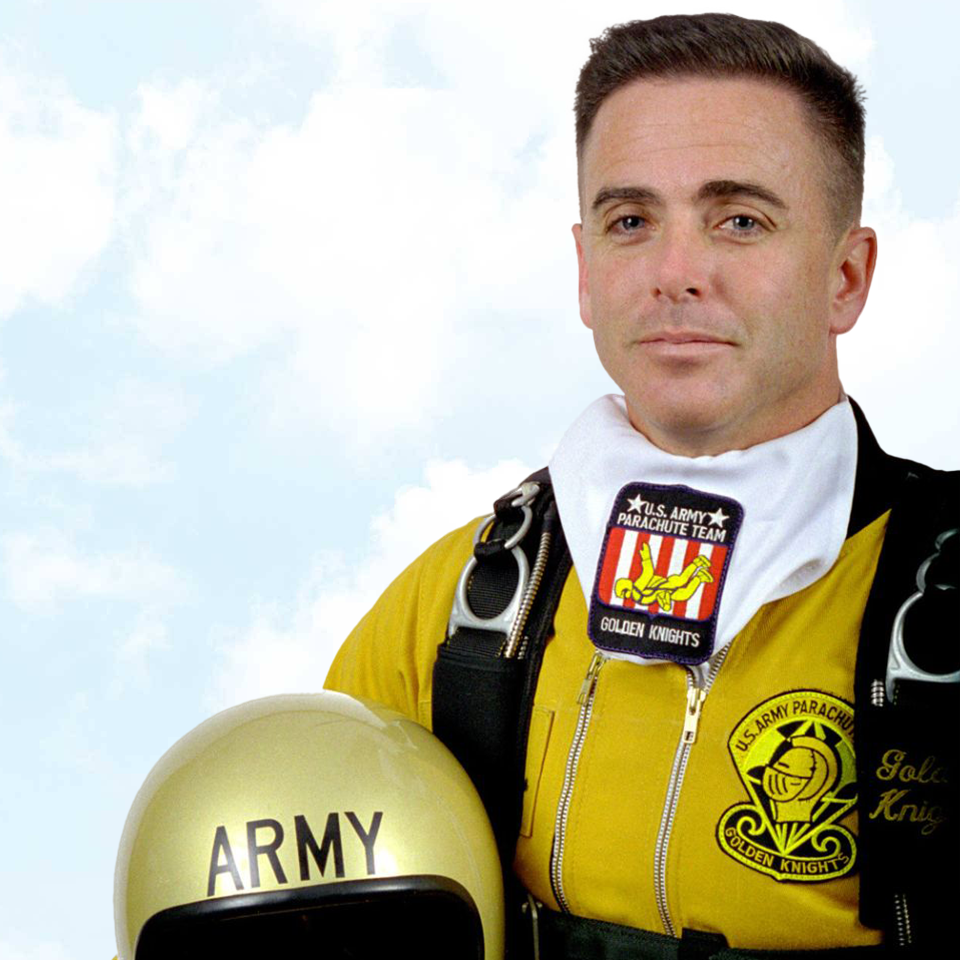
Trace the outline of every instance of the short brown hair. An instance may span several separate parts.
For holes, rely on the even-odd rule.
[[[614,25],[590,42],[592,53],[580,72],[575,101],[577,156],[579,164],[597,112],[608,96],[631,81],[651,78],[716,77],[753,77],[781,84],[796,92],[805,106],[814,131],[826,149],[824,154],[829,174],[826,190],[833,219],[839,230],[859,221],[863,192],[864,151],[864,94],[852,73],[835,63],[821,47],[781,23],[747,19],[731,14],[709,13],[696,15],[672,15]]]

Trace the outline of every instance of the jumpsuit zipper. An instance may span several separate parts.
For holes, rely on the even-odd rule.
[[[655,850],[655,895],[660,917],[666,932],[675,937],[675,929],[667,911],[666,890],[666,866],[669,841],[690,749],[695,742],[703,702],[728,652],[728,646],[712,662],[702,686],[694,682],[695,670],[687,668],[687,696],[683,728],[676,752],[669,782]],[[609,658],[597,650],[590,663],[578,696],[579,714],[568,755],[555,823],[555,829],[550,861],[550,877],[552,892],[562,912],[569,913],[570,908],[563,885],[563,864],[568,816],[580,758],[591,720],[599,673]]]
[[[669,843],[690,751],[695,742],[703,703],[729,650],[729,646],[723,649],[710,664],[709,670],[701,686],[696,683],[696,671],[687,666],[687,698],[683,729],[675,754],[659,828],[654,857],[654,888],[658,911],[664,930],[668,935],[676,937],[677,933],[669,913],[667,901],[666,878]]]
[[[580,757],[592,715],[598,677],[601,669],[608,658],[597,650],[591,660],[578,697],[580,708],[574,734],[568,754],[560,798],[558,803],[553,843],[550,861],[550,876],[552,892],[562,912],[569,913],[570,909],[563,887],[563,858],[567,821],[573,789]]]

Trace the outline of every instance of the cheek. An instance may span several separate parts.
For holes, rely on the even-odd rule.
[[[602,306],[601,315],[595,316],[595,320],[606,321],[615,323],[631,312],[631,308],[639,305],[644,287],[643,278],[644,270],[641,258],[613,253],[596,260],[590,267],[590,283],[591,299],[595,306],[595,313],[598,306]]]
[[[758,351],[765,359],[760,362],[771,382],[791,383],[806,378],[810,372],[821,367],[829,345],[828,326],[824,319],[823,302],[804,284],[804,278],[794,276],[792,288],[773,288],[767,295],[764,316],[758,319],[758,328],[754,331]]]
[[[726,269],[718,271],[716,291],[722,300],[731,305],[746,327],[750,336],[756,339],[775,342],[815,339],[826,315],[825,286],[822,273],[804,261],[784,255],[757,260],[745,258],[727,265]]]

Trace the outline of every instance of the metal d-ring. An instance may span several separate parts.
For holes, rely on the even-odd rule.
[[[522,520],[519,527],[503,545],[503,549],[512,550],[519,545],[529,530],[533,519],[532,509],[529,505],[540,492],[540,485],[532,481],[526,481],[506,495],[503,499],[516,496],[510,503],[510,507],[522,510]],[[478,528],[472,541],[475,548],[488,528],[497,518],[497,513],[486,516]]]
[[[478,561],[475,556],[471,556],[460,576],[457,585],[448,626],[448,636],[452,637],[458,628],[464,627],[508,634],[513,623],[520,611],[530,578],[529,564],[526,555],[518,545],[521,539],[514,535],[505,545],[513,556],[518,568],[518,582],[513,596],[503,611],[494,617],[488,618],[478,617],[471,607],[467,598],[467,586]],[[491,515],[480,522],[473,541],[475,545],[496,515]],[[521,526],[522,532],[530,527],[525,517],[525,527]],[[524,505],[524,510],[529,512],[529,508]],[[509,543],[516,541],[512,547]]]
[[[907,613],[924,595],[927,589],[957,589],[950,585],[927,583],[927,574],[931,565],[939,554],[943,545],[950,537],[958,534],[957,529],[944,531],[937,539],[935,553],[923,561],[918,569],[916,579],[918,590],[903,603],[897,612],[892,629],[891,642],[888,654],[885,684],[885,690],[888,701],[894,702],[895,685],[898,680],[909,680],[934,683],[960,683],[960,670],[944,674],[931,673],[920,668],[914,663],[907,653],[904,642],[904,625]]]

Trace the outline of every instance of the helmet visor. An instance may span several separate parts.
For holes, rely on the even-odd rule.
[[[473,900],[461,885],[442,877],[407,877],[329,884],[272,893],[240,895],[181,906],[155,915],[145,924],[137,943],[135,960],[209,960],[214,957],[228,957],[232,960],[262,960],[266,957],[319,958],[334,960],[381,960],[396,955],[400,944],[411,946],[420,960],[447,960],[454,957],[483,959],[482,925]]]

